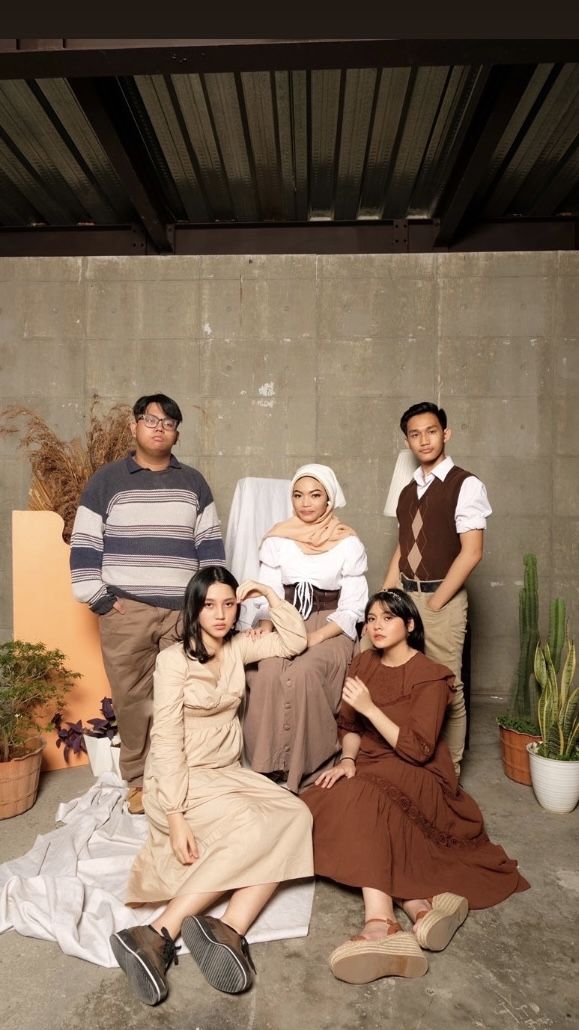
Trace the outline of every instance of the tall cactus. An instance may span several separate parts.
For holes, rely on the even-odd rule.
[[[537,560],[535,554],[526,554],[523,559],[524,565],[524,582],[519,594],[519,638],[520,648],[515,687],[512,700],[510,715],[514,718],[533,723],[537,722],[537,686],[534,673],[534,659],[539,636],[538,618],[539,607]]]
[[[556,598],[550,602],[549,615],[549,623],[548,640],[550,656],[557,676],[559,675],[561,664],[562,652],[565,641],[567,620],[565,601],[561,598]]]

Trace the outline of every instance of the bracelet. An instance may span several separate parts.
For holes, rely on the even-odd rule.
[[[349,760],[356,764],[356,760],[353,758],[349,756],[343,756],[342,754],[340,761],[347,760]]]

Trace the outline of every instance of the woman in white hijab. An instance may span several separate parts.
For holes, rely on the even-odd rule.
[[[244,720],[245,755],[254,770],[270,775],[296,793],[313,780],[325,766],[333,763],[338,749],[336,720],[343,684],[357,637],[357,625],[362,619],[369,591],[366,580],[367,560],[365,550],[355,531],[335,517],[334,510],[345,505],[345,497],[332,468],[319,464],[307,464],[298,469],[291,481],[291,497],[294,515],[286,521],[275,525],[265,536],[260,549],[260,581],[272,587],[279,595],[294,604],[306,621],[308,636],[308,650],[294,659],[266,659],[246,674],[249,689]],[[261,609],[261,633],[270,631],[267,608]]]

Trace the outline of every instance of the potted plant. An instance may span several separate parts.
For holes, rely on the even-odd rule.
[[[103,697],[100,702],[101,717],[88,720],[93,729],[85,729],[84,741],[93,773],[96,777],[104,772],[114,771],[120,778],[120,737],[118,731],[117,721],[111,697]]]
[[[567,638],[566,656],[558,678],[549,642],[537,645],[535,656],[535,674],[541,689],[538,708],[541,742],[528,744],[533,790],[541,806],[549,812],[567,813],[573,810],[579,800],[579,749],[577,745],[579,738],[579,687],[572,689],[576,665],[575,643]]]
[[[45,742],[39,735],[51,725],[42,722],[43,711],[49,702],[63,703],[65,694],[79,674],[70,671],[65,665],[65,655],[59,650],[51,650],[40,643],[35,644],[19,640],[11,640],[0,645],[0,818],[8,818],[28,810],[36,800],[42,755]]]
[[[104,772],[114,771],[120,776],[119,758],[120,754],[120,737],[111,697],[103,697],[100,702],[100,716],[88,720],[88,726],[83,726],[82,719],[75,722],[64,721],[62,713],[58,712],[53,716],[52,724],[57,733],[56,748],[63,747],[65,760],[69,761],[71,755],[87,754],[95,777]]]
[[[500,730],[502,764],[506,776],[518,783],[530,785],[531,781],[528,755],[526,749],[527,743],[540,740],[536,712],[538,693],[533,666],[535,650],[539,638],[538,617],[539,606],[537,560],[535,554],[526,554],[523,559],[524,565],[524,582],[519,594],[519,657],[511,694],[508,711],[498,716],[497,720]]]

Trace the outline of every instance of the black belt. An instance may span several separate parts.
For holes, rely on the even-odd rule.
[[[409,579],[403,574],[401,574],[401,580],[404,590],[411,592],[432,593],[436,591],[441,584],[443,580],[433,581],[424,581]]]

